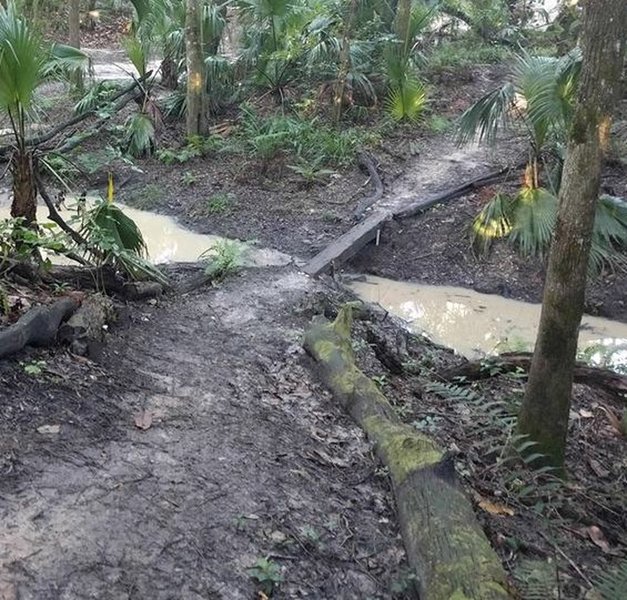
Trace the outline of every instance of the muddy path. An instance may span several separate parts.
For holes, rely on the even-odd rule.
[[[26,355],[0,365],[0,458],[0,597],[23,600],[97,598],[102,599],[253,598],[258,588],[247,571],[259,558],[270,556],[284,578],[273,598],[391,598],[391,587],[401,576],[404,554],[395,523],[392,498],[385,479],[378,474],[363,436],[319,386],[301,349],[301,336],[320,286],[290,267],[247,271],[218,289],[201,291],[153,306],[141,305],[111,335],[98,364],[78,361],[63,353]],[[42,375],[26,379],[18,361],[46,360]]]

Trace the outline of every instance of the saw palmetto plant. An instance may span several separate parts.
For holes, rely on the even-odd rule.
[[[8,117],[13,139],[13,151],[10,161],[10,168],[13,178],[13,203],[11,209],[12,217],[22,217],[27,225],[35,221],[37,192],[35,179],[37,159],[35,149],[28,141],[29,125],[34,121],[36,93],[39,86],[51,78],[62,77],[73,71],[88,68],[89,58],[77,49],[57,44],[51,46],[44,43],[36,32],[19,13],[13,1],[9,2],[6,7],[0,6],[0,111]]]

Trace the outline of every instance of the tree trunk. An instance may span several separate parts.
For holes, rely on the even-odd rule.
[[[546,464],[563,467],[579,327],[583,312],[586,280],[600,179],[602,155],[608,141],[613,103],[618,92],[624,53],[624,31],[627,26],[627,14],[623,0],[589,0],[585,3],[582,35],[583,63],[573,122],[569,135],[567,151],[559,197],[558,215],[549,259],[540,324],[528,382],[518,424],[519,431],[538,443],[532,450],[544,454]]]
[[[200,0],[187,0],[186,9],[185,37],[186,47],[187,73],[187,135],[205,135],[208,129],[206,99],[206,73],[204,65],[201,20],[201,5]]]
[[[175,90],[178,86],[178,71],[177,64],[170,52],[164,56],[161,65],[161,74],[162,78],[161,81],[163,86],[171,90]]]
[[[351,65],[350,47],[352,38],[352,31],[358,8],[358,0],[352,0],[349,9],[349,14],[346,16],[344,34],[339,58],[338,75],[334,88],[333,95],[333,121],[337,126],[340,122],[346,95],[347,80]]]
[[[16,151],[11,158],[10,169],[13,180],[13,198],[11,208],[11,216],[14,218],[23,218],[26,225],[30,226],[36,222],[37,192],[35,177],[35,160],[32,151]]]
[[[81,43],[80,36],[80,0],[70,0],[68,4],[69,12],[69,45],[80,50]],[[73,82],[77,90],[82,90],[83,86],[83,78],[81,70],[77,70],[73,77]]]

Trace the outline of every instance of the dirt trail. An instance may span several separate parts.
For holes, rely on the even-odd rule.
[[[18,411],[23,417],[0,444],[0,456],[6,459],[0,486],[0,597],[23,600],[256,598],[255,587],[246,570],[260,557],[271,555],[282,568],[284,580],[274,598],[386,598],[403,556],[385,480],[377,476],[365,439],[314,380],[300,346],[302,331],[312,314],[295,311],[320,286],[291,268],[247,271],[219,289],[200,292],[154,307],[147,305],[134,314],[134,323],[112,335],[99,366],[76,362],[62,353],[47,359],[47,375],[27,385],[18,384],[11,364],[0,366],[0,406],[5,416]],[[143,431],[134,426],[134,418],[143,411],[153,418],[151,428]],[[36,431],[43,425],[60,425],[59,434]],[[55,383],[53,374],[65,376]],[[14,459],[6,463],[10,448]]]

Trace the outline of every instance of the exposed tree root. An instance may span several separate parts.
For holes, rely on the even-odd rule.
[[[51,345],[55,342],[60,324],[77,310],[79,303],[74,298],[65,297],[48,306],[38,306],[30,310],[14,324],[0,332],[0,358],[6,357],[19,351],[27,345],[44,347]]]
[[[374,382],[358,369],[355,363],[350,338],[352,311],[351,306],[344,306],[333,324],[319,317],[305,335],[305,349],[320,364],[323,378],[343,407],[364,430],[375,445],[377,454],[389,469],[395,492],[401,528],[410,564],[417,576],[419,597],[423,600],[493,600],[510,598],[506,586],[506,576],[501,564],[477,522],[471,505],[456,482],[453,464],[430,438],[399,422],[390,404]]]

